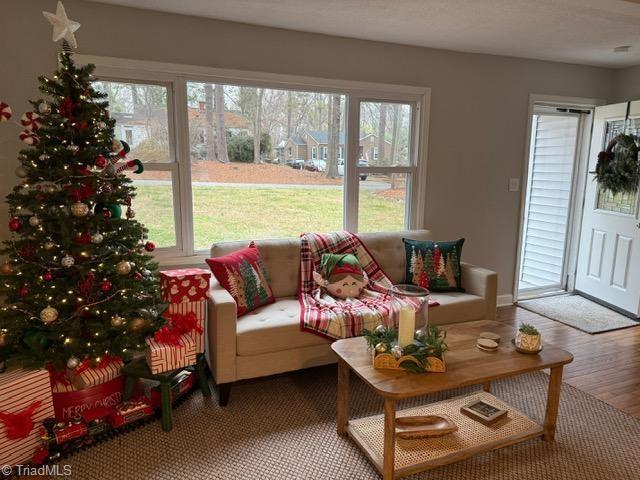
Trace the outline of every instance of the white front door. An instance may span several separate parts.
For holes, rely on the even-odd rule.
[[[579,291],[640,317],[640,225],[638,217],[638,209],[639,197],[638,192],[613,195],[608,191],[600,189],[593,176],[590,172],[587,180],[575,288]],[[594,172],[597,161],[597,155],[617,134],[625,132],[625,119],[627,112],[627,102],[595,108],[594,120],[588,171]],[[626,132],[636,135],[640,134],[640,101],[630,103],[629,118]]]

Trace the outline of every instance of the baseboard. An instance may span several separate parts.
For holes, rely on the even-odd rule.
[[[497,296],[497,306],[500,307],[504,306],[513,305],[513,295],[511,294],[503,294]]]

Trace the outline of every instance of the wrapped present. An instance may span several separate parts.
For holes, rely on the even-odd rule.
[[[78,390],[104,383],[114,379],[121,375],[120,371],[123,365],[122,359],[118,357],[105,357],[99,361],[97,365],[92,367],[88,361],[83,361],[77,368],[68,370],[68,376],[73,387]]]
[[[208,294],[209,289],[210,271],[198,268],[190,268],[160,271],[160,285],[162,298],[166,302],[173,303],[192,302],[206,299]]]
[[[166,338],[162,335],[164,327],[152,338],[147,338],[146,360],[150,369],[153,374],[163,373],[196,364],[196,346],[193,338],[188,335],[180,335],[175,338]],[[169,331],[168,335],[173,335]]]
[[[36,452],[40,444],[40,434],[41,424],[44,419],[53,416],[54,411],[48,371],[42,369],[33,371],[21,370],[13,370],[0,374],[0,465],[15,465],[28,462]]]
[[[164,314],[170,321],[172,325],[180,330],[184,330],[186,334],[192,337],[196,345],[196,353],[204,353],[205,349],[205,329],[207,309],[207,300],[190,302],[176,303],[170,303]]]
[[[96,408],[114,408],[122,401],[124,385],[124,376],[118,376],[112,380],[90,387],[79,390],[63,391],[53,392],[53,403],[56,420],[60,422],[73,420],[82,415],[86,412]]]
[[[76,391],[76,388],[72,384],[66,370],[56,370],[53,365],[49,365],[46,367],[49,373],[51,388],[53,393],[57,393],[70,392]]]

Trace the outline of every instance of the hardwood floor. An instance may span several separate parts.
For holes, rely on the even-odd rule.
[[[553,344],[574,354],[574,362],[565,366],[563,381],[611,405],[640,419],[640,326],[593,335],[583,332],[524,309],[514,306],[498,308],[497,320],[515,326],[523,322],[533,324],[542,334],[543,342]]]

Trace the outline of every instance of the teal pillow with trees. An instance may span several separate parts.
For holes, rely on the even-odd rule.
[[[438,242],[403,239],[406,255],[405,282],[421,286],[432,291],[464,291],[461,282],[461,271],[460,262],[462,246],[465,238],[454,241],[446,241]]]

